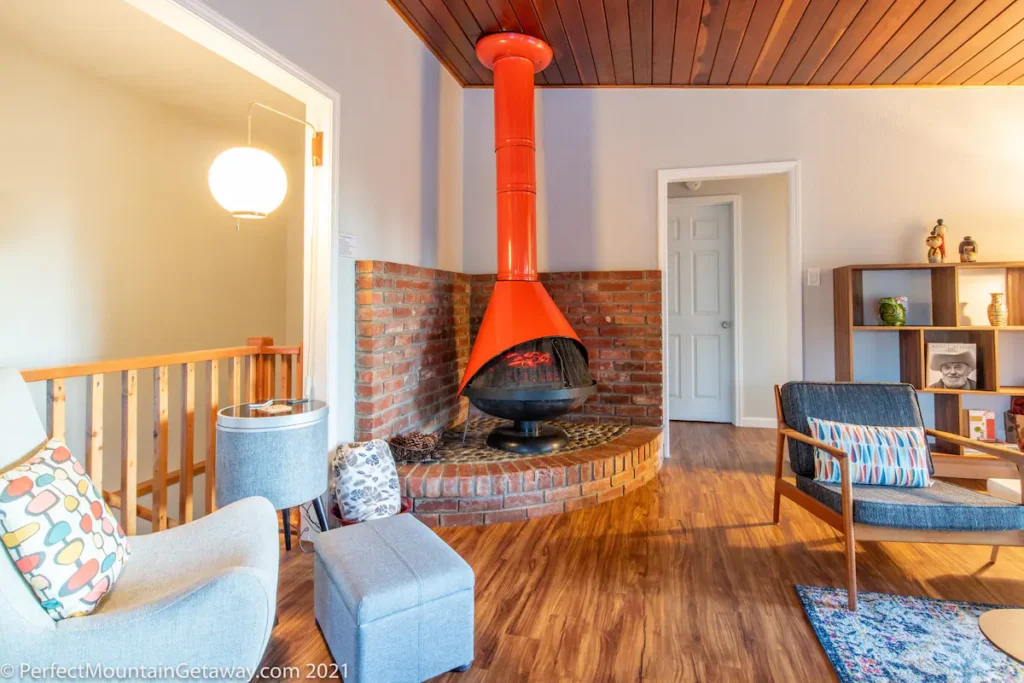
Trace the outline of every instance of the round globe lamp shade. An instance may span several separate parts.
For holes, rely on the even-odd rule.
[[[283,167],[269,152],[252,147],[236,147],[221,153],[211,165],[208,176],[209,186],[216,201],[237,219],[263,219],[281,204],[287,192],[287,177]]]

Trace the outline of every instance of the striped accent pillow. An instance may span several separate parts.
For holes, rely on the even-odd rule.
[[[851,483],[889,486],[912,487],[927,487],[932,485],[929,469],[929,451],[924,430],[916,427],[888,427],[857,425],[809,418],[810,435],[814,438],[841,449],[850,455]],[[815,481],[841,483],[839,461],[820,449],[815,448]]]

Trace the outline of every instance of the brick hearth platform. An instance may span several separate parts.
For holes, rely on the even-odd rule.
[[[502,462],[413,464],[401,465],[397,471],[404,494],[413,499],[413,514],[428,526],[452,526],[481,525],[525,520],[577,510],[606,502],[634,491],[655,477],[660,466],[663,441],[662,431],[656,428],[633,427],[602,444],[565,453],[540,456],[524,456]]]

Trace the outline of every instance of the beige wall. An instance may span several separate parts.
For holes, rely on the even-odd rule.
[[[237,232],[233,220],[213,199],[206,182],[208,167],[218,153],[240,142],[240,131],[210,127],[187,112],[158,103],[60,64],[44,61],[9,44],[0,51],[0,92],[25,106],[0,108],[0,206],[0,302],[4,332],[0,337],[0,362],[22,368],[235,345],[249,335],[286,336],[286,233],[302,228],[301,166],[288,168],[293,187],[282,207],[264,222],[246,224]],[[245,284],[261,285],[258,301]]]
[[[539,265],[542,270],[577,270],[648,268],[657,266],[656,186],[658,169],[790,160],[801,162],[802,265],[822,267],[821,287],[803,287],[804,372],[809,379],[833,378],[832,268],[853,263],[925,260],[924,236],[939,216],[946,220],[956,243],[966,233],[979,240],[983,259],[1024,259],[1024,243],[1019,234],[1024,218],[1024,116],[1024,90],[1013,88],[977,89],[739,90],[599,89],[543,90],[538,95],[539,144]],[[463,261],[468,272],[491,272],[495,269],[493,118],[491,91],[465,91]]]
[[[741,402],[743,414],[737,416],[739,423],[772,421],[775,416],[773,385],[786,382],[787,352],[785,336],[778,333],[780,327],[787,319],[786,284],[788,213],[788,180],[785,174],[731,180],[703,181],[698,190],[690,191],[681,183],[669,184],[669,197],[702,197],[720,195],[738,195],[740,199],[739,236],[741,247],[741,262],[737,265],[742,271],[739,299],[741,318],[743,381],[741,387]]]

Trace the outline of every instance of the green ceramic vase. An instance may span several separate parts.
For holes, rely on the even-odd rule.
[[[906,312],[904,306],[893,297],[883,297],[879,300],[878,309],[879,316],[883,325],[888,326],[903,326],[906,322]]]

